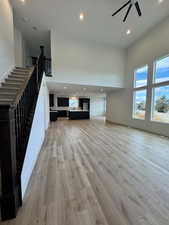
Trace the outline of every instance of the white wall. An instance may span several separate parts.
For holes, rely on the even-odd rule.
[[[97,97],[90,97],[90,116],[93,117],[100,116],[104,116],[106,111],[106,98],[104,97],[99,97],[95,96]]]
[[[16,28],[14,28],[14,33],[15,49],[15,62],[16,66],[18,66],[22,67],[23,65],[23,40],[21,32]]]
[[[54,78],[57,82],[78,84],[89,85],[101,86],[105,86],[122,87],[123,83],[125,64],[125,50],[114,48],[110,46],[106,46],[97,44],[93,42],[90,43],[77,40],[66,40],[63,38],[58,38],[56,30],[51,30],[51,44],[52,66],[52,73]]]
[[[30,49],[27,41],[23,39],[23,66],[28,66],[32,65],[32,61],[31,56]]]
[[[15,64],[14,55],[14,40],[13,21],[13,14],[11,6],[9,0],[0,0],[0,82],[3,77],[6,74],[13,68]]]
[[[135,69],[147,64],[149,65],[149,78],[151,81],[153,74],[153,62],[155,59],[169,54],[169,46],[168,42],[169,38],[169,18],[150,31],[141,39],[132,45],[128,50],[127,62],[126,81],[125,80],[126,85],[126,89],[113,93],[107,97],[107,119],[111,121],[127,125],[134,127],[143,129],[151,132],[155,132],[164,135],[169,135],[169,125],[157,122],[150,121],[151,101],[151,95],[149,91],[149,95],[147,109],[147,115],[145,121],[135,120],[137,119],[132,119],[132,90],[134,71]]]
[[[40,93],[38,98],[37,105],[35,112],[34,120],[33,121],[32,128],[29,140],[26,154],[25,158],[22,173],[21,175],[22,193],[23,198],[29,182],[32,172],[37,160],[40,151],[45,137],[45,132],[48,127],[49,123],[49,106],[48,95],[49,95],[45,80],[44,78],[41,86]]]
[[[14,30],[15,52],[15,65],[17,66],[24,67],[28,65],[30,65],[30,54],[29,47],[26,41],[27,40],[24,40],[23,36],[19,29],[15,27]]]

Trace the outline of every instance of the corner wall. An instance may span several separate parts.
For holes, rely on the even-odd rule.
[[[11,6],[9,0],[0,0],[0,18],[1,16],[0,23],[0,82],[1,82],[4,76],[13,68],[15,64],[14,53],[14,39],[13,20],[13,14]]]
[[[126,88],[117,92],[113,92],[107,96],[107,120],[118,123],[137,128],[142,129],[160,134],[169,136],[169,125],[162,123],[158,122],[154,122],[149,120],[151,108],[151,93],[149,96],[147,107],[147,116],[144,121],[135,119],[132,119],[133,94],[132,90],[133,84],[134,70],[147,64],[148,64],[149,68],[149,79],[152,79],[153,73],[153,62],[158,58],[169,54],[169,46],[168,42],[169,38],[169,17],[167,19],[146,34],[145,34],[143,38],[134,43],[128,50],[127,58],[127,62],[126,81],[125,80]]]

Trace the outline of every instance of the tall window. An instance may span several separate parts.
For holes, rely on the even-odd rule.
[[[141,119],[144,120],[145,118],[146,107],[147,89],[148,70],[148,67],[147,65],[143,67],[136,70],[134,74],[134,93],[133,98],[134,96],[133,109],[133,118],[137,119]]]
[[[153,95],[152,114],[152,120],[155,121],[167,123],[169,123],[169,56],[164,58],[163,58],[156,61],[154,66],[154,70],[153,89]]]

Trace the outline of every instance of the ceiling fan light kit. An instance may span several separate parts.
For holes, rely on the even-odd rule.
[[[113,16],[117,15],[119,12],[128,6],[127,12],[123,20],[123,22],[126,22],[126,20],[133,6],[135,6],[137,12],[139,17],[143,16],[142,15],[142,13],[140,7],[140,6],[137,0],[130,0],[127,2],[114,13],[111,15]]]

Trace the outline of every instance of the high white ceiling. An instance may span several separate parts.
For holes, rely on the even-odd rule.
[[[143,16],[139,19],[134,6],[131,12],[126,23],[122,23],[126,10],[122,11],[118,16],[112,18],[111,14],[124,4],[128,0],[25,0],[24,5],[21,0],[11,0],[14,10],[14,14],[15,22],[19,28],[23,31],[26,38],[31,44],[37,45],[49,42],[49,33],[47,33],[51,28],[55,28],[58,32],[58,35],[79,39],[86,41],[94,41],[105,44],[111,44],[112,46],[125,48],[135,41],[149,29],[157,24],[169,15],[169,0],[163,0],[163,3],[159,4],[157,0],[138,0],[143,14]],[[80,12],[85,13],[85,20],[80,23],[79,16]],[[126,31],[127,29],[131,29],[131,35],[127,36]],[[38,30],[31,29],[36,26]]]

